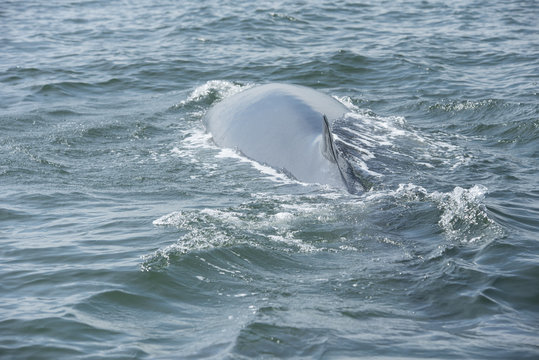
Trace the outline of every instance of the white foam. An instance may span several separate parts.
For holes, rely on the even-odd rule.
[[[415,163],[421,163],[428,167],[433,167],[437,164],[441,163],[453,170],[470,162],[471,156],[456,145],[451,143],[445,138],[435,137],[417,130],[409,126],[405,118],[401,116],[393,116],[383,117],[375,115],[371,112],[365,111],[353,111],[346,114],[344,118],[337,121],[338,125],[334,129],[344,136],[337,137],[344,146],[357,153],[359,157],[366,165],[358,164],[363,170],[368,170],[370,162],[380,155],[395,156],[402,158],[408,158]]]
[[[502,233],[501,227],[489,218],[484,202],[485,196],[489,191],[484,185],[475,185],[468,189],[456,186],[451,192],[428,192],[424,187],[409,183],[407,184],[399,184],[398,188],[394,190],[387,190],[368,193],[363,197],[369,202],[377,202],[384,199],[391,198],[398,200],[407,202],[412,201],[430,202],[434,203],[441,213],[438,223],[439,226],[450,240],[465,243],[474,242],[487,237],[497,236]]]
[[[211,134],[207,133],[204,129],[200,128],[193,128],[181,133],[186,137],[183,138],[181,143],[183,148],[191,149],[206,148],[215,148],[215,146],[211,140],[212,138]]]
[[[204,84],[195,88],[188,97],[188,98],[180,102],[179,106],[183,106],[190,103],[199,101],[203,99],[208,97],[212,92],[216,92],[221,99],[230,96],[248,88],[254,85],[251,84],[247,85],[242,85],[236,84],[232,82],[224,80],[210,80]]]
[[[455,187],[451,193],[443,193],[435,192],[429,196],[437,203],[439,208],[443,211],[439,221],[439,225],[450,237],[464,241],[471,242],[479,240],[483,235],[473,236],[476,232],[473,228],[479,228],[480,230],[489,225],[496,226],[493,220],[489,218],[483,201],[488,190],[484,185],[474,185],[471,189],[466,189],[459,187]]]
[[[285,223],[291,221],[294,217],[294,215],[292,213],[288,212],[280,212],[272,216],[274,217],[274,218],[277,223]]]
[[[172,258],[195,252],[204,252],[212,249],[242,245],[257,247],[269,247],[286,252],[305,252],[328,251],[325,247],[321,247],[319,242],[311,243],[302,239],[302,230],[306,222],[325,223],[334,221],[341,213],[334,210],[335,202],[327,200],[342,198],[344,194],[328,193],[323,192],[315,194],[304,194],[299,196],[290,194],[282,195],[267,193],[252,194],[252,201],[230,208],[210,208],[174,211],[160,217],[153,221],[154,226],[168,226],[177,227],[181,234],[176,243],[164,247],[143,257],[141,269],[145,271],[168,267]],[[344,247],[341,251],[350,250]],[[342,202],[337,201],[340,207]]]
[[[242,226],[244,223],[244,221],[240,219],[241,214],[240,213],[228,210],[214,209],[207,208],[200,211],[200,214],[208,215],[210,218],[214,218],[226,222],[230,225]]]
[[[184,214],[180,211],[176,211],[169,214],[163,216],[153,221],[152,223],[157,226],[168,226],[172,225],[177,226],[181,223],[184,218]]]
[[[268,235],[269,239],[275,242],[285,243],[286,244],[295,247],[302,252],[310,253],[313,252],[318,252],[326,249],[318,248],[310,244],[306,243],[300,239],[294,238],[292,234],[288,233],[284,236],[280,235]]]
[[[351,111],[359,111],[359,109],[353,102],[350,96],[333,96],[334,100],[335,99],[344,105]]]

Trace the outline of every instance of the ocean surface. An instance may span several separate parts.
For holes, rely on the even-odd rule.
[[[2,0],[0,4],[0,359],[236,359],[262,358],[347,359],[539,359],[539,2],[522,0],[476,1],[238,1]],[[201,120],[211,105],[252,86],[274,82],[308,86],[336,98],[348,107],[349,113],[332,124],[339,147],[349,155],[368,190],[354,195],[325,185],[301,183],[281,172],[214,145]]]

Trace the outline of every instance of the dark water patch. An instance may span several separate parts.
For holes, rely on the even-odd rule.
[[[492,194],[492,197],[499,200],[489,206],[489,209],[496,220],[505,227],[512,229],[513,231],[517,231],[523,228],[532,231],[539,225],[538,220],[539,209],[537,206],[537,194],[529,193],[514,193],[508,196],[508,190],[500,191]]]
[[[496,301],[483,294],[489,288],[487,284],[493,281],[491,276],[476,269],[459,260],[455,261],[455,258],[449,257],[442,261],[430,262],[439,269],[424,274],[424,278],[417,284],[410,287],[409,295],[414,310],[429,320],[446,321],[468,320],[468,325],[471,320],[476,327],[481,326],[481,318],[491,316],[499,312],[504,308]],[[458,302],[459,306],[454,306],[454,302]],[[427,287],[431,293],[424,291]]]
[[[57,108],[48,110],[44,112],[45,116],[57,119],[60,118],[60,119],[81,118],[88,114],[86,114],[76,108],[60,107]]]
[[[336,54],[328,58],[329,65],[328,67],[337,74],[345,73],[351,76],[359,75],[371,71],[376,60],[350,51],[344,50],[339,50]]]
[[[27,212],[17,210],[13,209],[4,208],[0,208],[0,221],[4,222],[15,221],[26,219],[30,216]]]
[[[44,71],[40,69],[31,67],[30,68],[14,67],[1,72],[0,75],[0,82],[5,84],[16,85],[26,80],[32,79],[36,79],[48,75],[50,75],[50,71]]]
[[[501,146],[505,145],[524,146],[529,144],[536,143],[539,138],[539,118],[534,118],[534,119],[515,121],[510,122],[505,126],[505,130],[498,135],[498,144]],[[537,155],[537,149],[533,150],[532,146],[530,155],[535,156]]]
[[[280,13],[270,12],[268,15],[272,18],[278,21],[291,22],[298,22],[304,24],[308,24],[308,22],[304,21],[293,16]]]
[[[39,67],[27,66],[22,65],[9,68],[0,74],[2,74],[1,81],[14,82],[13,85],[26,84],[40,80],[50,79],[60,75],[66,78],[72,79],[83,74],[83,72],[72,70],[74,69],[56,68],[50,65],[44,65]]]
[[[85,94],[98,94],[104,91],[111,91],[121,89],[126,87],[126,81],[117,78],[113,78],[106,81],[97,83],[77,82],[67,81],[35,86],[32,89],[35,95],[44,96],[66,96],[73,97]]]
[[[259,323],[254,322],[250,324],[241,330],[233,350],[238,356],[251,357],[267,355],[281,357],[320,357],[324,352],[323,345],[327,340],[327,332],[323,329],[304,329],[292,327],[285,327],[271,324]]]
[[[38,319],[13,319],[3,321],[0,326],[7,326],[13,331],[19,333],[24,333],[34,344],[17,347],[11,346],[6,349],[6,354],[18,357],[24,354],[33,358],[41,358],[45,359],[54,356],[80,356],[85,353],[84,344],[93,344],[94,352],[107,347],[98,340],[104,336],[109,337],[116,337],[119,332],[98,328],[69,317],[45,317]],[[41,345],[40,342],[46,340],[48,345]]]
[[[492,286],[484,291],[485,296],[499,304],[507,311],[514,313],[522,311],[529,311],[532,313],[538,309],[536,305],[539,298],[539,291],[527,288],[530,280],[536,278],[539,273],[539,266],[525,266],[528,268],[519,269],[518,273],[512,276],[499,276],[493,281]],[[526,321],[530,326],[534,326],[534,321]],[[515,265],[524,265],[516,263]]]
[[[74,349],[73,347],[60,344],[56,345],[48,344],[50,345],[34,345],[18,346],[12,347],[10,343],[16,343],[16,340],[7,340],[3,343],[9,343],[6,345],[0,343],[0,349],[3,355],[7,359],[16,359],[22,357],[37,359],[49,359],[52,357],[78,357],[83,356],[85,352],[80,350]]]
[[[332,53],[325,53],[315,59],[309,59],[303,62],[291,61],[287,61],[287,65],[277,69],[266,66],[261,67],[273,72],[272,80],[278,82],[293,83],[297,83],[316,88],[322,88],[327,89],[336,78],[340,84],[345,85],[357,77],[366,80],[374,78],[372,64],[377,60],[344,50],[340,50]],[[256,68],[251,68],[250,72]]]
[[[61,159],[42,153],[40,149],[34,149],[30,147],[22,145],[11,145],[9,148],[9,153],[12,158],[6,165],[10,168],[3,175],[8,175],[9,173],[13,173],[14,169],[24,172],[29,172],[35,174],[43,174],[47,172],[50,172],[61,176],[69,174],[69,166]]]
[[[27,332],[29,335],[46,336],[56,329],[61,329],[59,335],[66,340],[82,340],[86,337],[91,340],[95,338],[95,335],[100,334],[106,331],[109,336],[115,334],[115,332],[99,329],[85,324],[67,316],[62,318],[54,317],[29,320],[17,319],[19,320],[11,320],[3,321],[4,325],[9,325],[11,329]]]
[[[10,137],[14,132],[16,136],[17,135],[21,135],[23,129],[25,133],[30,134],[33,127],[44,126],[47,122],[45,117],[41,112],[35,113],[29,112],[31,113],[15,114],[11,114],[1,115],[0,120],[0,129],[4,132],[4,136],[0,139],[0,144],[10,144]]]
[[[115,323],[115,326],[120,326],[120,322],[125,324],[121,327],[131,327],[134,329],[140,325],[131,323],[133,319],[131,317],[139,313],[144,313],[148,320],[153,319],[157,316],[166,316],[166,314],[171,314],[179,312],[181,307],[175,306],[171,304],[164,304],[152,294],[135,294],[119,290],[109,290],[95,294],[79,303],[73,308],[78,312],[85,313],[93,317],[99,317],[101,321],[111,324]]]
[[[115,121],[111,122],[104,121],[100,123],[87,124],[89,125],[83,128],[82,128],[79,135],[81,140],[88,143],[93,143],[98,142],[109,143],[118,142],[123,139],[129,136],[129,129],[128,125],[124,123],[119,121]]]
[[[539,135],[537,124],[537,109],[535,105],[524,103],[514,103],[498,100],[490,100],[454,102],[449,104],[437,104],[429,107],[429,113],[444,120],[447,125],[447,131],[467,136],[471,140],[498,149],[505,149],[518,148],[521,153],[533,156],[537,152],[531,144],[536,141]],[[511,114],[509,119],[506,114]]]

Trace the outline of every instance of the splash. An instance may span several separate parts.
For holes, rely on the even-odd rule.
[[[225,98],[240,92],[253,86],[252,84],[243,85],[228,81],[222,80],[211,80],[202,85],[195,88],[187,98],[179,103],[176,107],[184,107],[191,104],[208,103],[210,104],[217,100],[221,100]]]
[[[467,243],[471,243],[485,239],[494,235],[500,235],[501,227],[494,222],[488,215],[484,201],[485,195],[488,191],[487,187],[480,185],[475,185],[469,189],[465,189],[460,187],[455,187],[451,193],[443,193],[435,192],[429,196],[437,203],[437,206],[443,212],[438,223],[451,240]]]
[[[494,222],[489,216],[484,202],[485,196],[489,191],[484,185],[475,185],[468,189],[456,186],[451,192],[440,192],[436,191],[431,193],[421,186],[409,183],[410,184],[400,184],[396,190],[390,191],[381,191],[368,194],[365,198],[371,202],[376,202],[389,197],[394,199],[394,201],[403,203],[420,202],[432,202],[440,212],[438,224],[450,242],[465,243],[473,243],[482,240],[490,240],[499,236],[502,234],[501,226]]]

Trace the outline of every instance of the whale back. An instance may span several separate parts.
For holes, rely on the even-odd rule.
[[[204,117],[204,121],[216,144],[220,146],[239,150],[246,156],[259,162],[284,171],[301,181],[306,182],[348,187],[345,174],[339,165],[338,155],[335,149],[328,122],[344,115],[348,110],[344,105],[331,97],[309,88],[294,85],[276,84],[269,84],[251,88],[227,98],[213,106]]]

